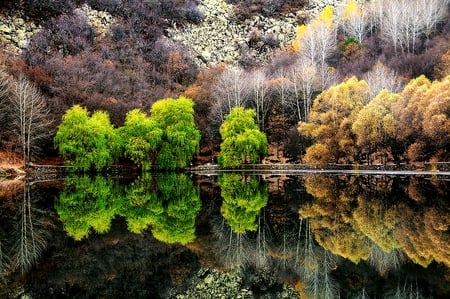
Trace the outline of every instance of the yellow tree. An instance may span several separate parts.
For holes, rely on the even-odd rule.
[[[352,77],[346,81],[323,92],[316,98],[310,112],[308,122],[300,122],[298,130],[301,135],[312,139],[313,145],[307,149],[306,154],[304,158],[305,162],[317,164],[336,163],[342,160],[349,162],[354,161],[355,153],[355,137],[352,133],[351,129],[354,121],[359,112],[367,101],[370,93],[369,87],[365,81]]]
[[[358,40],[360,44],[367,34],[368,28],[368,16],[363,8],[358,5],[356,1],[350,0],[345,7],[340,16],[341,20],[341,26],[348,39],[352,37]]]
[[[421,143],[419,137],[421,130],[423,118],[423,113],[427,104],[425,101],[425,95],[432,83],[423,75],[414,79],[413,79],[408,83],[400,94],[400,98],[392,106],[394,117],[399,121],[398,140],[403,145],[409,159],[413,161],[421,159],[425,150],[425,144]]]
[[[428,139],[433,141],[435,150],[434,149],[435,154],[434,155],[436,159],[446,159],[449,155],[448,149],[450,148],[450,74],[440,81],[434,81],[426,94],[428,105],[425,110],[424,116],[422,124],[424,134]]]
[[[372,160],[370,155],[380,151],[385,158],[389,152],[390,140],[394,138],[394,134],[397,127],[396,121],[393,116],[390,108],[392,104],[398,100],[399,96],[400,95],[391,93],[386,89],[384,89],[368,104],[359,112],[352,126],[352,131],[357,135],[357,145],[361,150],[362,154],[367,155],[367,159],[370,164]]]
[[[411,80],[400,94],[400,98],[393,104],[392,108],[394,116],[399,121],[398,140],[399,144],[403,144],[407,156],[410,161],[424,161],[434,157],[443,158],[448,154],[449,132],[449,114],[448,110],[450,98],[448,89],[449,85],[449,81],[448,76],[441,81],[436,81],[432,82],[423,75],[415,79]]]
[[[333,8],[329,5],[320,13],[307,25],[300,25],[297,29],[296,39],[293,41],[292,46],[294,50],[317,66],[321,75],[323,88],[328,84],[329,72],[330,71],[326,61],[332,55],[336,48],[336,32]]]

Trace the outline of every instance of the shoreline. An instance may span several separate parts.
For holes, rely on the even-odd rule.
[[[393,165],[395,164],[381,165],[338,164],[317,165],[301,164],[244,164],[237,168],[229,169],[222,169],[216,164],[208,164],[189,167],[181,171],[187,172],[200,175],[216,175],[223,172],[244,172],[276,175],[287,174],[310,174],[314,173],[333,174],[360,174],[383,175],[429,175],[450,176],[450,162],[437,162],[435,163],[407,164]],[[67,167],[58,165],[31,165],[26,168],[15,166],[0,166],[0,180],[33,178],[31,179],[52,178],[60,178],[67,174]],[[140,172],[135,168],[122,165],[114,165],[104,173],[126,174]],[[158,172],[158,170],[155,166],[151,171]]]

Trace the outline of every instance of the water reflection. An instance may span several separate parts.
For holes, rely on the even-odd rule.
[[[2,215],[5,219],[0,227],[0,279],[4,279],[7,275],[17,271],[21,273],[25,273],[38,262],[42,254],[45,250],[50,236],[49,232],[52,225],[49,219],[52,214],[39,207],[38,203],[41,199],[39,192],[32,193],[32,184],[27,181],[7,181],[0,184],[2,191],[0,195]]]
[[[130,184],[124,187],[114,180],[100,176],[92,177],[87,176],[75,177],[66,180],[64,191],[59,196],[55,203],[55,208],[61,220],[68,235],[76,240],[80,240],[87,237],[92,230],[100,234],[105,233],[110,230],[112,220],[118,216],[125,217],[129,231],[136,233],[142,233],[150,226],[154,237],[159,240],[168,243],[176,243],[187,244],[195,239],[195,219],[201,207],[199,192],[194,187],[191,179],[185,174],[162,174],[154,177],[147,173]]]
[[[426,188],[417,188],[418,184],[425,184],[414,177],[401,182],[383,177],[372,176],[368,177],[346,176],[307,176],[305,180],[305,185],[308,192],[315,196],[315,200],[302,205],[299,210],[301,217],[310,219],[316,239],[320,245],[329,250],[356,263],[369,260],[377,269],[382,274],[399,267],[404,260],[402,251],[414,262],[425,267],[434,261],[450,266],[450,236],[448,232],[450,224],[450,210],[447,203],[448,191],[443,181],[434,180],[426,184]],[[400,183],[393,191],[391,183]]]
[[[63,188],[57,192],[55,201],[43,208],[41,190],[25,182],[17,187],[0,187],[0,289],[12,281],[18,283],[23,280],[12,276],[30,271],[27,288],[44,298],[63,294],[67,297],[120,297],[125,294],[134,294],[135,298],[177,298],[166,295],[169,288],[183,289],[200,266],[238,272],[242,277],[241,285],[256,294],[267,294],[288,284],[305,298],[447,298],[450,293],[450,232],[449,182],[417,176],[315,175],[268,177],[237,173],[224,173],[217,177],[191,177],[185,174],[166,174],[154,175],[147,173],[137,178],[119,180],[106,177],[81,176],[65,179]],[[53,296],[49,289],[62,291]],[[58,217],[52,216],[54,206]]]
[[[267,242],[266,231],[264,225],[264,213],[260,212],[267,204],[269,196],[268,188],[267,184],[262,181],[260,177],[230,173],[223,173],[218,180],[221,192],[222,202],[220,211],[227,226],[222,222],[216,234],[219,249],[222,262],[229,268],[241,267],[249,263],[254,263],[260,266],[266,264],[267,254]],[[251,232],[256,232],[256,237],[252,240],[245,234]]]

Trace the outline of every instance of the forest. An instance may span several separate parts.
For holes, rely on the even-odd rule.
[[[446,0],[340,1],[306,17],[298,12],[311,7],[313,1],[263,0],[228,1],[212,0],[52,0],[1,1],[0,9],[0,158],[4,161],[21,160],[24,164],[37,163],[51,157],[61,157],[82,169],[100,169],[118,161],[130,161],[147,170],[152,164],[167,165],[168,169],[184,168],[189,165],[217,162],[226,168],[248,162],[283,163],[325,164],[329,163],[380,164],[450,161],[450,133],[450,2]],[[281,20],[288,15],[297,15],[296,31],[290,45],[282,46],[279,35],[267,34],[258,27],[248,33],[236,60],[211,63],[187,44],[171,38],[171,29],[183,33],[184,29],[207,24],[205,6],[210,1],[232,9],[225,22],[244,23],[253,18]],[[13,18],[36,29],[22,49],[14,49],[4,36],[12,30],[5,21]],[[80,148],[68,142],[73,134],[68,116],[76,114],[85,120],[88,144],[79,138]],[[234,126],[229,124],[240,107],[246,117],[234,117]],[[227,140],[226,128],[237,133]],[[232,153],[237,146],[247,150]],[[109,140],[118,135],[117,143]],[[88,156],[89,151],[101,156]],[[174,126],[181,119],[184,124]]]

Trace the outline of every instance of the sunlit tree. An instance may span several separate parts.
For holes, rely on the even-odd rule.
[[[237,167],[243,163],[248,162],[255,163],[267,154],[268,150],[268,142],[265,134],[260,131],[254,120],[255,115],[255,111],[251,109],[245,109],[241,107],[237,107],[232,109],[232,110],[223,123],[220,128],[220,132],[222,139],[221,148],[221,152],[219,156],[219,163],[222,167],[229,168]]]
[[[127,113],[127,114],[124,126],[118,129],[124,149],[124,155],[143,169],[141,170],[149,170],[155,159],[156,151],[160,145],[163,132],[158,123],[152,120],[143,112],[138,109],[135,109]]]
[[[195,124],[194,119],[194,104],[192,100],[184,97],[180,97],[177,99],[170,98],[159,100],[152,105],[150,119],[159,126],[162,131],[161,142],[156,154],[156,162],[161,169],[174,169],[187,167],[192,160],[193,156],[199,149],[200,137],[200,133]]]
[[[383,90],[368,104],[361,109],[355,119],[352,126],[352,131],[357,135],[357,146],[361,148],[362,154],[366,154],[369,165],[372,160],[370,155],[378,151],[382,151],[382,156],[386,158],[390,151],[389,148],[392,144],[391,142],[395,137],[395,133],[398,128],[397,123],[392,113],[391,108],[392,104],[398,100],[399,96],[398,94],[393,94],[386,90]]]
[[[365,81],[352,77],[346,81],[323,92],[316,98],[313,105],[307,122],[300,122],[298,130],[300,134],[313,140],[313,145],[307,149],[304,161],[308,163],[324,164],[329,163],[336,163],[341,160],[348,161],[354,161],[356,153],[355,144],[355,139],[351,131],[351,127],[359,112],[368,101],[370,92],[368,85]]]
[[[108,114],[102,111],[96,111],[91,117],[86,109],[76,104],[64,114],[61,124],[58,126],[58,130],[54,139],[55,145],[59,152],[65,159],[66,164],[73,167],[76,170],[87,171],[93,169],[99,171],[112,165],[119,155],[120,145],[117,133],[110,122]]]

